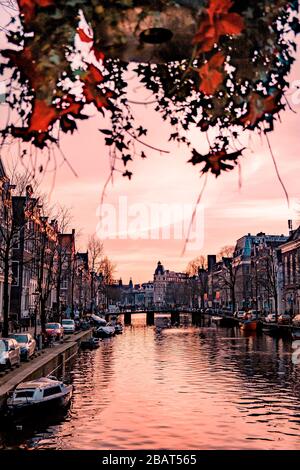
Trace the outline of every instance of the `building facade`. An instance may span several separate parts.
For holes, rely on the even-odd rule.
[[[289,313],[293,316],[300,314],[300,226],[292,232],[288,240],[284,244],[280,246],[280,252],[282,271],[282,281],[281,300],[280,302],[282,310]]]
[[[9,179],[6,174],[4,166],[0,157],[0,250],[1,248],[0,257],[0,332],[2,327],[4,319],[4,289],[5,277],[4,273],[5,269],[5,249],[7,244],[8,230],[11,225],[12,219],[12,196],[11,191],[12,187]],[[8,281],[8,309],[10,302],[11,284],[12,280],[11,271],[11,266],[9,266]],[[11,250],[9,250],[9,257],[11,254]]]
[[[153,302],[156,307],[166,307],[185,306],[189,305],[188,292],[188,281],[189,277],[186,273],[176,272],[165,269],[159,260],[154,274],[153,287]]]
[[[47,317],[52,311],[52,307],[55,283],[55,260],[57,241],[57,228],[55,220],[49,221],[47,217],[43,216],[37,199],[28,196],[15,196],[12,198],[14,223],[15,228],[14,233],[14,241],[12,249],[12,282],[10,304],[10,311],[11,319],[20,322],[26,319],[35,317],[41,308]]]
[[[76,263],[75,240],[75,231],[73,228],[71,233],[58,233],[58,253],[56,270],[58,274],[56,284],[57,284],[56,293],[56,308],[58,307],[61,314],[65,315],[67,317],[72,317],[74,306],[75,283],[76,275]]]
[[[284,235],[269,235],[262,232],[255,235],[248,234],[242,237],[237,241],[234,254],[234,262],[237,267],[237,275],[235,287],[236,308],[239,309],[251,308],[268,312],[274,311],[277,301],[277,295],[274,283],[278,278],[279,272],[277,256],[277,248],[288,240],[288,237]]]

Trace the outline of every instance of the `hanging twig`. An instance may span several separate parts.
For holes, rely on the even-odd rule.
[[[70,163],[67,158],[64,154],[61,148],[59,143],[57,142],[55,143],[63,159],[63,160],[67,165],[75,177],[78,177],[78,175],[75,170]]]
[[[163,153],[169,154],[171,152],[169,151],[163,150],[155,147],[146,143],[143,141],[142,141],[137,137],[132,134],[127,130],[126,131],[130,136],[131,137],[141,144],[149,148],[158,152]]]
[[[197,210],[197,208],[202,198],[204,191],[205,190],[208,178],[208,173],[205,174],[205,179],[199,195],[196,202],[190,222],[187,235],[184,244],[183,249],[181,255],[182,256],[185,254],[186,248],[189,241],[190,234],[195,218]]]
[[[290,206],[289,196],[287,190],[279,172],[279,171],[275,157],[275,156],[271,147],[271,146],[268,135],[269,134],[265,133],[266,138],[270,152],[273,162],[277,176],[278,179],[282,187],[285,194],[288,206],[289,208]]]

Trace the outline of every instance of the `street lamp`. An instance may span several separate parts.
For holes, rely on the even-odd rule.
[[[32,295],[35,297],[34,306],[34,336],[36,340],[37,338],[37,320],[39,303],[40,297],[40,293],[38,289],[38,287]]]
[[[91,277],[91,313],[93,313],[94,301],[94,277],[95,271],[92,270],[90,273]]]

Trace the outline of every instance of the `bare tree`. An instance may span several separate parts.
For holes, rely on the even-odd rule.
[[[235,248],[235,247],[231,245],[227,245],[223,247],[222,247],[219,252],[217,256],[217,261],[222,261],[223,258],[232,258],[234,254]]]
[[[206,269],[207,267],[207,260],[205,256],[201,255],[196,258],[190,261],[187,266],[186,271],[186,272],[189,276],[193,276],[198,275],[198,272],[199,268],[202,269]]]
[[[88,245],[89,259],[89,267],[92,272],[98,272],[100,267],[104,252],[103,244],[100,240],[100,239],[95,236],[97,235],[93,235],[89,237]]]
[[[113,283],[114,279],[114,274],[116,270],[116,264],[115,264],[106,256],[105,256],[101,259],[99,267],[99,271],[102,275],[104,283],[108,286],[109,285]]]
[[[251,264],[254,268],[255,293],[257,309],[258,311],[258,296],[264,297],[267,293],[268,303],[272,298],[274,301],[276,323],[278,319],[278,275],[279,263],[278,265],[276,250],[265,246],[259,248],[255,255],[251,260]]]
[[[238,274],[241,262],[242,261],[238,258],[227,257],[229,258],[223,257],[223,264],[221,273],[219,274],[220,280],[220,288],[228,288],[230,295],[232,313],[234,313],[236,304],[236,297],[235,292]]]
[[[37,287],[39,295],[41,325],[42,333],[45,334],[45,331],[47,319],[47,314],[46,309],[49,296],[55,284],[55,275],[54,264],[56,256],[57,240],[57,230],[56,221],[48,222],[48,217],[41,217],[41,227],[37,237],[36,251],[37,267]]]
[[[56,284],[56,320],[59,321],[61,320],[60,303],[61,289],[61,285],[63,277],[65,273],[65,266],[69,255],[66,249],[59,243],[57,243],[56,250],[56,258],[55,262],[56,278],[55,280]],[[55,219],[57,220],[57,225],[58,233],[61,234],[65,233],[69,229],[72,219],[72,217],[70,209],[63,206],[59,206],[55,215]]]
[[[95,276],[97,272],[99,272],[100,267],[104,252],[103,244],[98,237],[94,234],[89,237],[88,245],[89,259],[89,266],[91,273],[91,285],[90,289],[91,299],[91,304],[90,308],[92,313],[94,308],[95,296]]]

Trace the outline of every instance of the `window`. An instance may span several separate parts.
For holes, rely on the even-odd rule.
[[[58,329],[60,328],[60,324],[56,323],[47,323],[45,327],[47,329]]]
[[[12,246],[14,249],[18,249],[20,246],[20,234],[21,233],[17,232],[13,234]]]
[[[34,391],[26,390],[22,391],[16,393],[16,398],[32,398],[34,394]]]
[[[19,343],[28,343],[28,337],[29,336],[20,334],[16,334],[13,336],[15,340]]]
[[[0,352],[7,351],[8,349],[8,341],[6,340],[0,340]]]
[[[68,281],[66,277],[62,277],[64,278],[61,280],[61,289],[67,289],[68,287]]]
[[[19,286],[19,262],[17,261],[12,261],[12,285],[15,286]]]
[[[60,386],[53,386],[55,387],[48,388],[44,390],[43,395],[44,398],[47,397],[61,393],[61,389]]]

